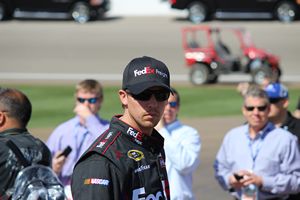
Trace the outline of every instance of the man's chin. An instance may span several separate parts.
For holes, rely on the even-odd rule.
[[[144,121],[144,127],[147,128],[153,128],[157,125],[159,121],[157,120],[146,120],[148,121]]]

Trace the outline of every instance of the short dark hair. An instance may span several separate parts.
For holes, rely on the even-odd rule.
[[[173,88],[171,88],[172,91],[174,96],[176,97],[177,104],[180,105],[180,96],[177,90]]]
[[[32,106],[30,101],[26,95],[20,91],[16,89],[8,88],[1,88],[0,86],[0,111],[6,111],[8,116],[17,120],[24,129],[27,125],[31,117],[32,110]]]

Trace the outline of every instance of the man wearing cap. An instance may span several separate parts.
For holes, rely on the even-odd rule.
[[[289,97],[288,90],[283,84],[279,83],[272,83],[265,87],[265,90],[268,96],[270,103],[270,111],[268,116],[270,121],[274,123],[276,127],[280,127],[286,130],[287,130],[298,137],[298,143],[300,143],[300,120],[294,117],[288,110],[289,101],[288,98]],[[287,199],[290,200],[299,200],[300,198],[300,194],[295,194],[297,195],[292,195]]]
[[[136,58],[130,61],[123,73],[123,81],[122,88],[119,92],[119,97],[124,110],[123,115],[114,116],[111,121],[109,129],[104,132],[88,149],[75,166],[73,174],[71,187],[74,200],[89,199],[118,200],[121,199],[131,199],[135,200],[140,199],[170,199],[168,182],[165,164],[165,155],[163,147],[164,139],[154,128],[161,118],[169,96],[171,91],[169,70],[164,63],[151,57],[144,56]]]
[[[268,116],[271,122],[272,122],[278,127],[280,127],[292,133],[298,137],[298,142],[300,142],[300,120],[294,117],[288,109],[289,101],[288,96],[289,98],[288,90],[283,84],[279,83],[273,83],[264,88],[268,96],[270,103],[270,112]]]

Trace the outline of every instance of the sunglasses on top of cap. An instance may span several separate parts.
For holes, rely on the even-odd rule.
[[[151,98],[153,94],[156,100],[156,101],[161,102],[167,100],[169,98],[170,92],[166,90],[146,90],[141,93],[136,95],[131,93],[129,92],[131,91],[126,91],[135,99],[141,101],[147,101],[151,99]]]
[[[85,98],[77,97],[77,101],[81,103],[85,103],[85,101],[88,101],[89,104],[94,104],[98,101],[98,97],[90,98]]]

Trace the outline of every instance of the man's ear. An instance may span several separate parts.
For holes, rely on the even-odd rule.
[[[284,99],[283,102],[283,107],[286,109],[288,109],[289,104],[289,100],[288,99]]]
[[[242,105],[241,110],[244,116],[248,113],[247,112],[244,106],[245,105]]]
[[[0,127],[1,127],[5,124],[6,118],[6,117],[5,113],[0,111]]]
[[[128,105],[128,94],[123,90],[119,90],[119,97],[123,107]]]

